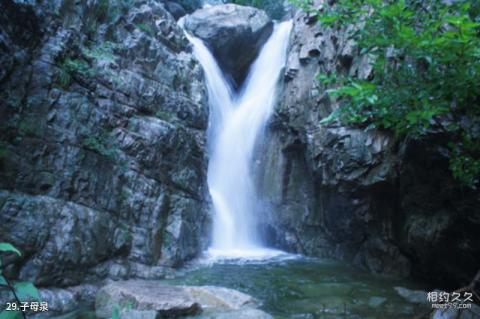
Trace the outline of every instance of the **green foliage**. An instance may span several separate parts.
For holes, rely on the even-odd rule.
[[[21,254],[19,250],[14,247],[14,246],[9,243],[2,242],[1,244],[0,242],[0,252],[11,252],[15,253],[20,256],[21,256]]]
[[[118,305],[115,305],[112,310],[112,315],[111,319],[120,319],[120,309]]]
[[[85,48],[81,51],[85,56],[90,58],[92,59],[109,61],[111,62],[115,60],[115,55],[113,54],[113,50],[118,46],[114,43],[109,41],[105,41],[100,45],[95,47],[89,48]]]
[[[450,146],[452,157],[450,164],[454,177],[473,187],[478,182],[480,174],[480,151],[477,146],[480,142],[480,134],[474,125],[459,125],[466,118],[478,123],[480,116],[480,103],[478,86],[480,82],[480,32],[479,6],[472,6],[469,0],[460,0],[448,4],[442,1],[394,0],[340,0],[333,6],[321,10],[312,6],[308,0],[291,0],[298,5],[317,14],[319,22],[326,27],[340,30],[356,41],[362,54],[369,55],[373,63],[373,77],[370,81],[348,77],[320,75],[319,79],[326,85],[335,87],[328,92],[342,101],[341,107],[324,122],[339,120],[346,124],[354,124],[391,130],[399,136],[421,138],[434,128],[445,131],[451,138]]]
[[[0,257],[0,287],[5,287],[12,292],[12,299],[13,297],[18,304],[23,301],[36,300],[40,300],[40,296],[38,291],[36,287],[31,283],[27,282],[10,282],[3,274],[3,265]],[[0,251],[2,254],[13,253],[21,257],[21,253],[19,250],[9,243],[2,242],[0,245]],[[0,314],[0,319],[8,319],[23,318],[22,314],[18,311],[2,311]]]
[[[17,282],[13,285],[19,299],[22,300],[29,300],[33,298],[33,299],[40,300],[40,296],[38,291],[34,285],[32,283],[28,282]]]
[[[117,304],[114,304],[112,307],[112,315],[111,319],[120,319],[120,314],[122,310],[130,310],[133,308],[133,304],[131,301],[127,301],[126,303],[121,305]]]
[[[283,1],[275,0],[233,0],[229,1],[226,1],[240,5],[256,7],[265,11],[271,18],[276,19],[281,19],[285,12],[284,13]]]
[[[103,137],[95,137],[91,136],[84,139],[83,138],[82,144],[84,147],[98,153],[99,154],[113,160],[117,157],[117,153],[116,149],[112,147],[108,147],[107,144],[106,137],[102,136]]]
[[[95,20],[101,22],[107,20],[110,6],[110,1],[108,0],[96,0],[92,6],[92,13]]]
[[[60,62],[59,67],[59,79],[60,83],[63,87],[67,87],[71,82],[72,77],[74,74],[78,74],[86,76],[91,74],[88,63],[83,60],[74,58],[66,57]]]
[[[8,157],[10,153],[8,149],[0,143],[0,162],[3,158],[4,159]]]
[[[41,128],[39,121],[37,119],[30,117],[26,117],[22,119],[21,120],[18,125],[18,130],[19,136],[34,136],[40,132]]]

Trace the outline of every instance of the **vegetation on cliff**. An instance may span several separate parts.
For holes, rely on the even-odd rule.
[[[478,186],[480,173],[480,104],[478,86],[480,82],[480,26],[479,5],[464,0],[452,2],[404,0],[400,1],[368,0],[341,0],[332,6],[314,6],[310,0],[292,0],[317,17],[324,26],[346,32],[349,38],[355,41],[361,54],[366,55],[372,61],[373,78],[361,79],[355,76],[336,74],[319,74],[319,80],[330,87],[329,95],[343,100],[340,107],[324,120],[325,123],[337,120],[345,124],[357,125],[368,128],[377,128],[391,130],[401,137],[418,138],[434,133],[444,136],[443,146],[450,159],[450,168],[455,178],[472,187]]]

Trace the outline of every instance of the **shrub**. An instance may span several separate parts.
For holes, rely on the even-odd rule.
[[[26,282],[14,282],[9,280],[3,273],[3,266],[1,258],[0,260],[0,287],[4,287],[8,289],[12,294],[12,298],[18,307],[20,306],[22,301],[28,301],[33,299],[38,300],[40,299],[39,293],[36,287],[32,283]],[[21,257],[21,252],[9,243],[1,242],[0,245],[0,251],[1,255],[10,254],[16,254]],[[19,311],[11,311],[5,310],[0,312],[0,318],[5,319],[13,319],[27,317]]]
[[[66,57],[60,62],[59,67],[59,81],[62,86],[67,87],[70,83],[73,75],[76,73],[83,75],[89,75],[89,66],[87,62],[83,60],[69,57]]]
[[[322,9],[313,7],[310,2],[302,0],[292,0],[298,5],[317,14],[319,22],[324,26],[344,32],[357,43],[361,54],[369,54],[373,62],[373,79],[367,80],[345,76],[321,74],[319,80],[335,87],[328,91],[330,95],[342,98],[341,107],[325,119],[323,123],[338,120],[344,123],[391,130],[399,136],[421,138],[433,129],[444,131],[450,140],[446,142],[451,154],[450,168],[456,178],[473,187],[478,183],[480,172],[480,132],[479,126],[480,112],[479,86],[480,80],[480,40],[479,5],[473,6],[466,0],[455,1],[449,4],[445,1],[394,0],[338,0],[335,5]]]

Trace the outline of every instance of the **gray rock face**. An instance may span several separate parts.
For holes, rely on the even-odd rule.
[[[429,318],[434,319],[472,319],[479,318],[480,316],[480,308],[478,305],[472,304],[472,307],[469,309],[456,309],[452,308],[444,309],[438,309],[434,311],[433,312],[430,316]]]
[[[0,2],[0,102],[0,240],[14,244],[23,254],[8,261],[7,273],[11,277],[31,281],[40,286],[70,286],[106,278],[162,278],[167,267],[180,265],[186,260],[192,258],[207,245],[207,224],[205,132],[208,118],[202,73],[181,30],[159,1],[136,1],[126,6],[117,1],[101,2],[49,1],[31,5],[26,2],[9,0]]]
[[[478,245],[466,244],[480,242],[479,220],[472,217],[472,209],[480,207],[480,194],[464,188],[453,179],[448,168],[448,159],[438,145],[443,136],[433,134],[418,142],[399,140],[385,132],[334,125],[321,125],[320,121],[338,107],[338,102],[324,91],[329,88],[314,79],[319,72],[327,74],[337,72],[365,79],[373,75],[368,57],[360,55],[355,43],[345,37],[345,32],[322,28],[315,17],[298,11],[294,18],[293,38],[286,67],[285,81],[280,100],[259,150],[256,167],[259,187],[268,209],[262,214],[264,234],[270,244],[286,249],[311,255],[342,259],[374,272],[398,274],[404,276],[414,274],[438,285],[458,287],[469,282],[478,269],[480,254]],[[329,5],[323,1],[317,1],[317,5]]]
[[[248,69],[258,54],[261,48],[272,32],[273,28],[273,24],[265,12],[254,8],[241,6],[233,4],[227,4],[208,7],[196,11],[192,14],[185,17],[184,25],[186,29],[197,37],[201,39],[209,46],[224,72],[231,76],[237,86],[241,84],[247,75]]]
[[[250,296],[235,290],[220,287],[206,286],[171,286],[155,281],[130,280],[110,283],[98,291],[96,298],[96,315],[101,318],[110,318],[115,306],[123,312],[122,318],[148,318],[190,316],[194,316],[205,310],[207,318],[227,318],[228,314],[241,318],[254,318],[271,318],[268,314],[256,309],[257,302]],[[202,317],[206,317],[203,312]]]
[[[165,1],[165,7],[172,15],[177,20],[186,14],[186,12],[185,10],[179,3],[171,1]]]

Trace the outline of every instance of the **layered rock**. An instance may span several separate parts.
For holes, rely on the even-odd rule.
[[[315,79],[318,73],[330,74],[335,73],[346,74],[364,79],[373,75],[367,56],[362,56],[354,42],[346,38],[342,30],[333,30],[320,26],[316,17],[302,12],[296,12],[294,19],[293,39],[288,59],[283,90],[276,112],[269,126],[264,144],[260,145],[256,167],[259,187],[267,208],[263,216],[263,230],[269,243],[282,248],[311,255],[333,257],[352,262],[361,267],[377,273],[392,273],[404,276],[413,274],[433,282],[438,286],[458,286],[469,281],[478,269],[480,252],[477,243],[480,239],[478,231],[479,221],[473,212],[480,204],[479,193],[464,187],[453,179],[448,167],[448,158],[439,143],[444,136],[433,132],[421,141],[399,140],[387,132],[347,127],[336,124],[323,125],[319,122],[339,106],[337,101],[326,93],[327,87]],[[328,5],[320,0],[316,5]]]
[[[6,0],[0,3],[0,60],[2,67],[0,74],[0,137],[0,242],[10,242],[22,252],[22,256],[7,260],[7,276],[34,282],[38,286],[71,286],[108,277],[123,278],[138,276],[145,278],[158,278],[164,275],[163,267],[177,266],[194,257],[208,242],[208,218],[206,201],[206,174],[205,135],[208,113],[201,70],[182,31],[160,2],[152,0],[136,1],[127,5],[119,1],[48,1],[33,5],[23,1]]]
[[[186,29],[194,35],[204,41],[210,48],[221,68],[226,74],[232,77],[234,83],[237,87],[241,85],[247,74],[250,66],[257,56],[261,48],[272,32],[273,28],[273,24],[265,12],[251,7],[246,7],[233,4],[226,4],[207,7],[196,11],[192,14],[185,17],[184,24]]]

